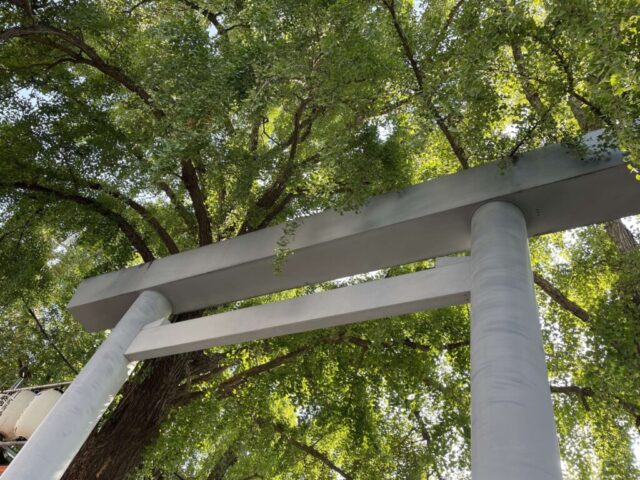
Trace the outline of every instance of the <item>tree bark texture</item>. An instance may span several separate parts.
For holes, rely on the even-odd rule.
[[[95,479],[124,480],[140,463],[144,449],[158,437],[160,425],[172,407],[175,392],[186,375],[194,354],[184,354],[150,361],[144,364],[134,379],[129,381],[123,391],[123,398],[111,413],[105,423],[92,433],[65,474],[62,480],[84,480]]]

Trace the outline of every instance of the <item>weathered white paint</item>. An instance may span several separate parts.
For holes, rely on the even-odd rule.
[[[640,187],[625,166],[620,151],[605,151],[600,161],[586,160],[562,145],[552,145],[521,155],[515,165],[505,161],[474,168],[372,199],[361,211],[341,214],[331,211],[305,218],[289,247],[296,253],[288,257],[281,274],[273,269],[274,250],[283,233],[283,226],[272,227],[212,245],[174,255],[132,268],[84,280],[69,304],[70,311],[90,331],[111,328],[142,290],[158,290],[171,301],[175,313],[195,310],[267,293],[461,251],[468,250],[471,215],[481,204],[499,199],[518,204],[528,220],[529,235],[561,230],[637,213],[640,202]]]
[[[470,269],[468,259],[462,258],[457,263],[419,272],[295,298],[290,300],[260,305],[163,326],[146,326],[138,335],[126,352],[127,357],[133,360],[139,360],[204,349],[212,347],[330,327],[458,304],[468,303]]]
[[[75,379],[2,476],[2,480],[59,480],[70,463],[100,418],[128,377],[136,363],[126,359],[124,353],[126,349],[144,325],[171,315],[171,305],[161,294],[148,291],[140,294],[120,321]]]
[[[472,464],[472,480],[561,480],[560,460],[550,392],[543,349],[527,241],[527,228],[523,214],[512,203],[494,202],[483,206],[474,214],[472,222],[471,332]]]

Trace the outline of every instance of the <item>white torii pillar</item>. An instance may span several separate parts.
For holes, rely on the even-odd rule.
[[[516,206],[504,202],[492,202],[480,207],[473,215],[471,233],[471,324],[472,480],[561,480],[560,456],[547,373],[529,255],[526,224],[523,214]]]
[[[20,451],[2,476],[2,480],[57,480],[61,478],[69,465],[117,393],[126,381],[136,364],[125,357],[125,351],[143,327],[151,323],[165,319],[171,314],[171,304],[162,294],[151,291],[141,293],[71,384],[55,406],[36,430],[26,446]]]

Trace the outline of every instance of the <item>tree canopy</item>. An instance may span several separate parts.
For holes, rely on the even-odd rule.
[[[342,211],[357,209],[371,196],[500,159],[507,169],[525,151],[558,141],[573,144],[583,133],[600,127],[626,153],[631,176],[640,165],[640,5],[637,0],[259,0],[5,0],[0,3],[0,271],[0,383],[8,385],[21,376],[33,384],[72,379],[104,336],[85,333],[64,309],[80,280],[288,221],[295,235],[295,218],[331,208]],[[463,306],[143,362],[65,475],[65,479],[374,479],[469,479],[469,310]],[[640,427],[640,249],[632,227],[617,221],[530,240],[565,479],[636,479],[640,473],[633,451]],[[211,309],[221,311],[338,287],[328,282]],[[341,285],[427,268],[433,263],[429,260],[343,280]],[[179,321],[204,313],[192,312],[173,319]]]

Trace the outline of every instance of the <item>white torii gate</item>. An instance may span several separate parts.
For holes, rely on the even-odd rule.
[[[139,360],[453,305],[471,302],[472,475],[474,480],[561,480],[560,459],[527,243],[528,237],[640,213],[640,185],[626,167],[619,151],[599,148],[599,131],[586,136],[587,158],[560,144],[523,154],[514,166],[499,162],[467,170],[372,199],[359,213],[338,214],[330,211],[306,218],[297,231],[282,273],[273,271],[274,248],[284,232],[281,225],[83,281],[69,304],[70,311],[90,331],[113,330],[2,476],[2,480],[56,480],[60,478]],[[168,316],[263,294],[471,249],[471,256],[439,260],[434,269],[287,300],[170,324]]]

